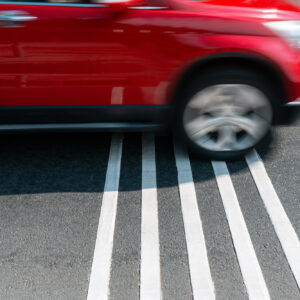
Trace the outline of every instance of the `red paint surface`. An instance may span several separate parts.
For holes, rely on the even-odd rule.
[[[289,92],[287,102],[300,97],[300,51],[292,48],[284,41],[265,28],[262,23],[269,20],[300,20],[300,10],[282,1],[266,0],[243,1],[237,0],[218,0],[202,1],[170,0],[168,9],[162,10],[137,10],[125,9],[117,11],[109,7],[42,6],[0,3],[0,11],[9,10],[22,10],[39,19],[25,23],[24,27],[12,28],[0,27],[0,106],[49,105],[104,105],[111,104],[112,88],[117,87],[124,87],[122,104],[167,104],[171,100],[165,96],[168,85],[179,79],[183,72],[195,62],[216,53],[236,52],[256,55],[272,63],[283,72]]]

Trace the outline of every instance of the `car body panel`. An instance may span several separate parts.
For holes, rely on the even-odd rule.
[[[186,0],[171,0],[174,7],[178,10],[200,12],[203,14],[218,18],[221,17],[227,17],[235,19],[255,20],[255,22],[262,22],[266,20],[281,20],[299,18],[299,8],[291,2],[280,0],[248,0],[244,1],[236,0],[206,0],[202,1]]]
[[[214,0],[202,1],[169,0],[169,6],[164,9],[140,9],[128,8],[121,11],[112,11],[109,6],[95,5],[58,5],[0,2],[0,11],[24,11],[32,16],[36,16],[37,20],[28,22],[22,27],[0,27],[0,107],[44,107],[46,111],[49,106],[75,107],[86,106],[123,105],[167,105],[171,103],[169,90],[192,65],[215,55],[229,53],[233,57],[242,53],[264,60],[282,72],[288,92],[285,101],[292,101],[300,96],[300,76],[299,51],[291,48],[288,44],[261,24],[267,20],[300,19],[299,9],[282,1],[252,0],[241,3],[235,0],[225,1]]]
[[[112,17],[105,7],[97,6],[90,7],[21,5],[2,5],[1,10],[7,11],[12,10],[19,10],[26,11],[29,15],[38,17],[36,21],[26,23],[24,27],[10,28],[0,27],[0,91],[1,97],[0,104],[5,106],[36,105],[111,105],[111,93],[113,87],[129,87],[140,78],[145,84],[152,78],[144,70],[145,61],[140,61],[141,57],[136,56],[134,47],[126,47],[129,39],[128,33],[120,34],[121,28],[116,25],[116,17]]]

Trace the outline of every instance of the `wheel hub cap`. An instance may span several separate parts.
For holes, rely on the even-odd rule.
[[[270,128],[272,117],[272,108],[266,96],[258,89],[250,85],[238,84],[220,84],[207,87],[195,95],[187,104],[184,111],[183,118],[184,129],[191,140],[198,145],[206,149],[213,151],[230,151],[247,149],[253,146],[262,139]]]

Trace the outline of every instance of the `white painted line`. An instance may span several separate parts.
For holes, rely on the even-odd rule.
[[[248,294],[250,300],[266,299],[270,299],[269,293],[251,240],[236,194],[231,180],[227,166],[225,162],[220,162],[212,161],[212,163],[216,178],[219,190],[226,214],[230,229],[233,242],[235,248],[241,271]]]
[[[156,169],[155,160],[155,149],[154,136],[151,134],[144,134],[142,142],[142,214],[141,218],[142,222],[141,227],[141,252],[140,287],[140,300],[158,300],[162,299],[161,287],[160,266],[159,235],[158,210],[157,199]]]
[[[123,104],[123,99],[124,87],[114,87],[112,88],[111,99],[111,104],[115,105],[119,105]]]
[[[285,211],[268,175],[264,166],[263,162],[257,152],[254,150],[246,156],[246,160],[261,197],[272,222],[289,264],[299,288],[300,288],[300,244],[299,239]]]
[[[101,210],[94,253],[87,300],[107,300],[109,297],[109,287],[110,273],[114,231],[117,208],[118,192],[120,175],[120,171],[122,151],[123,135],[119,134],[113,134],[112,138],[109,158],[107,170]]]
[[[185,150],[180,147],[176,142],[174,147],[178,176],[178,180],[181,203],[187,247],[189,265],[193,297],[194,300],[215,299],[214,285],[212,279],[210,270],[202,225],[197,200],[189,158]]]

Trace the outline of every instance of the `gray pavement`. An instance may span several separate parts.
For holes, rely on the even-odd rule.
[[[0,144],[0,300],[37,299],[74,300],[87,298],[105,181],[111,138],[111,134],[92,134],[3,135]],[[121,300],[138,300],[140,293],[141,221],[141,209],[142,193],[141,189],[142,153],[141,134],[124,134],[119,194],[113,244],[109,285],[110,299]],[[161,287],[163,299],[174,300],[193,299],[193,293],[186,240],[177,176],[172,136],[156,136],[155,142],[160,261]],[[205,238],[208,260],[215,291],[216,299],[248,299],[248,292],[243,276],[211,162],[190,156],[196,195]],[[227,163],[240,207],[271,299],[300,299],[299,288],[273,225],[262,201],[245,160]],[[293,113],[293,119],[278,126],[272,130],[273,140],[271,146],[261,145],[257,150],[291,223],[299,238],[300,232],[300,108],[290,108]]]

